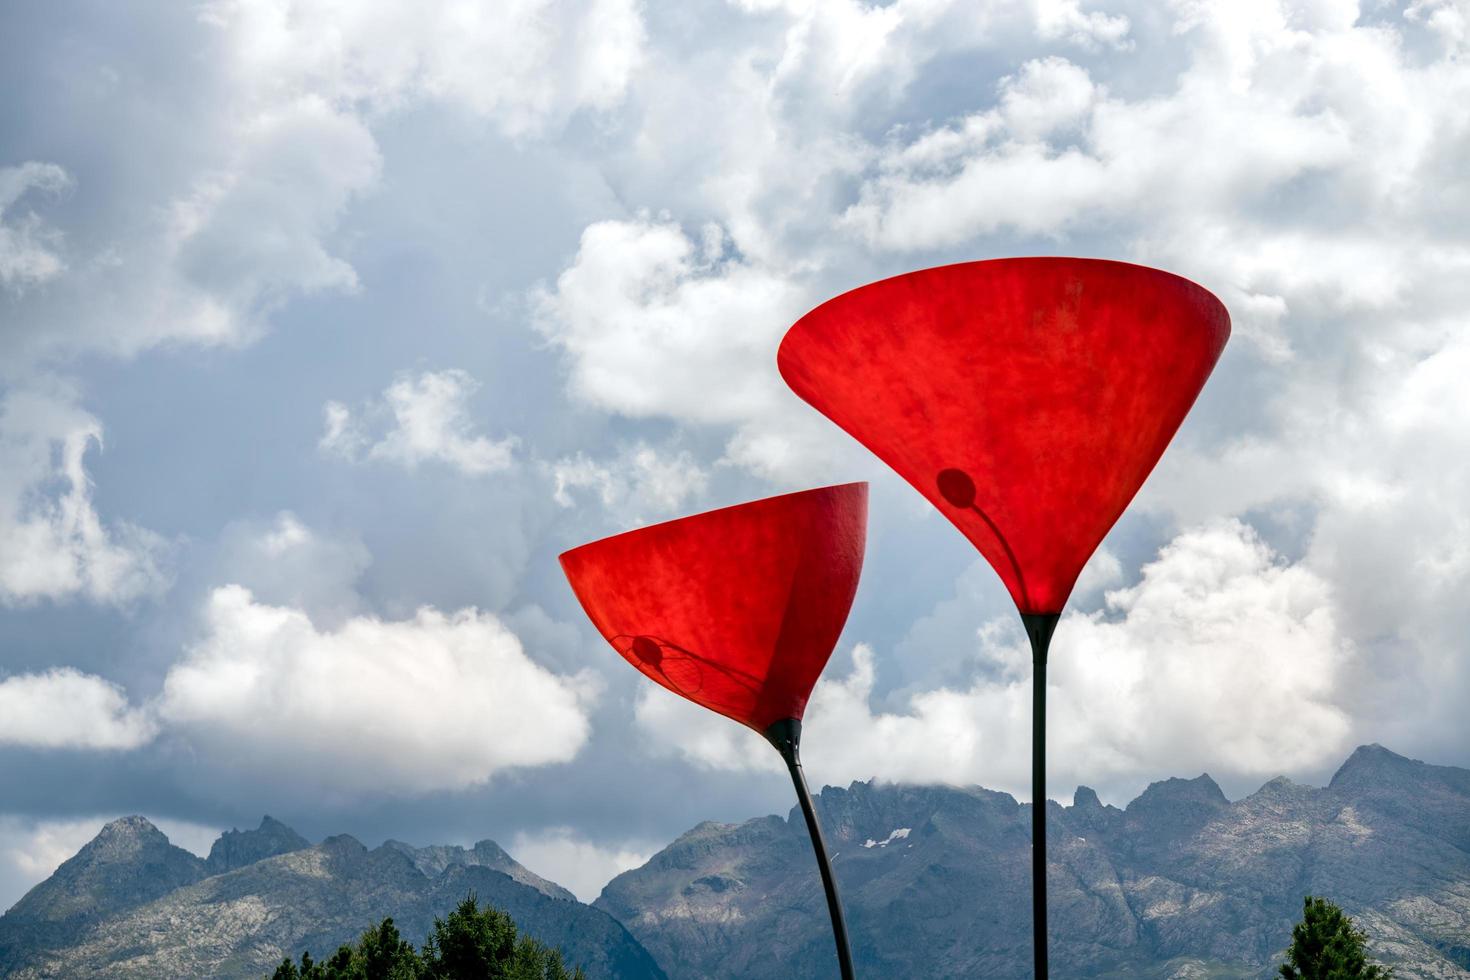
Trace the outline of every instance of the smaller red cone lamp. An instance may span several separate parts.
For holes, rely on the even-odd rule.
[[[1033,649],[1033,911],[1036,978],[1047,978],[1045,879],[1045,664],[1053,629],[1082,568],[1150,473],[1204,385],[1229,336],[1229,315],[1220,301],[1202,287],[1167,272],[1116,261],[1041,257],[971,262],[922,270],[862,286],[829,300],[802,317],[785,335],[777,355],[779,372],[795,392],[885,461],[935,505],[977,548],[1003,580],[1021,615]]]
[[[575,548],[559,557],[575,595],[598,630],[629,663],[659,685],[759,732],[778,750],[787,764],[811,838],[828,902],[843,980],[854,976],[843,915],[834,878],[799,757],[801,723],[808,698],[841,633],[856,590],[864,554],[867,511],[867,483],[855,483],[781,495],[634,530]]]

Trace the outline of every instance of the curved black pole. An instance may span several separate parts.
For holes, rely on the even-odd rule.
[[[1033,677],[1032,774],[1032,868],[1034,975],[1037,980],[1048,980],[1048,954],[1046,888],[1046,675],[1047,656],[1052,635],[1060,614],[1023,614],[1022,619],[1032,648],[1034,673]]]
[[[818,863],[830,913],[842,980],[854,980],[854,973],[844,917],[825,844],[799,758],[801,723],[799,719],[784,719],[773,724],[763,733],[781,754],[787,765],[804,815]]]

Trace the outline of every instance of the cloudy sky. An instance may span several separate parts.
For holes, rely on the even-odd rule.
[[[679,0],[508,0],[494,4],[273,0],[6,3],[0,28],[0,632],[0,907],[6,906],[114,816],[143,812],[191,849],[268,811],[308,835],[464,843],[487,836],[583,896],[695,823],[786,811],[790,785],[756,737],[650,687],[596,637],[559,574],[559,551],[638,524],[811,485],[873,481],[869,558],[850,624],[807,716],[811,779],[977,782],[1027,798],[1029,660],[998,578],[927,503],[781,386],[773,356],[783,329],[813,304],[871,279],[944,262],[1022,254],[1096,255],[1153,264],[1198,280],[1226,301],[1236,332],[1213,379],[1161,465],[1085,573],[1052,651],[1051,789],[1063,801],[1080,782],[1123,804],[1152,779],[1210,771],[1234,797],[1279,774],[1321,783],[1356,744],[1373,741],[1436,763],[1470,765],[1470,397],[1470,112],[1470,8],[1464,0]]]

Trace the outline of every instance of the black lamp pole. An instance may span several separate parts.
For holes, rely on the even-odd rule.
[[[1046,893],[1046,672],[1048,649],[1060,614],[1021,614],[1033,653],[1032,746],[1032,874],[1034,973],[1036,980],[1048,980],[1048,951]]]
[[[786,719],[775,723],[766,730],[765,736],[780,752],[788,767],[809,832],[825,891],[830,914],[842,980],[854,980],[854,973],[844,917],[827,851],[800,762],[799,749],[801,722],[796,719]]]

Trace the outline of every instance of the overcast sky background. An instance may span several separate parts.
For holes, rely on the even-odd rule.
[[[1018,621],[996,575],[920,497],[782,387],[773,362],[781,333],[815,303],[871,279],[944,262],[1024,254],[1092,255],[1154,264],[1197,280],[1226,301],[1236,330],[1214,377],[1154,476],[1086,571],[1052,649],[1050,789],[1063,802],[1081,782],[1121,805],[1154,779],[1210,771],[1234,797],[1279,774],[1318,784],[1361,742],[1444,764],[1470,765],[1470,397],[1470,6],[1463,0],[1099,0],[679,0],[509,0],[483,4],[281,0],[134,3],[0,3],[0,774],[0,907],[7,906],[113,817],[139,811],[193,850],[268,811],[314,839],[334,832],[423,844],[489,838],[584,897],[697,822],[787,811],[792,798],[777,758],[752,735],[649,686],[596,637],[559,574],[558,552],[627,527],[779,492],[858,479],[873,481],[869,556],[849,627],[808,712],[807,771],[817,784],[872,778],[982,784],[1027,798],[1030,667]]]

